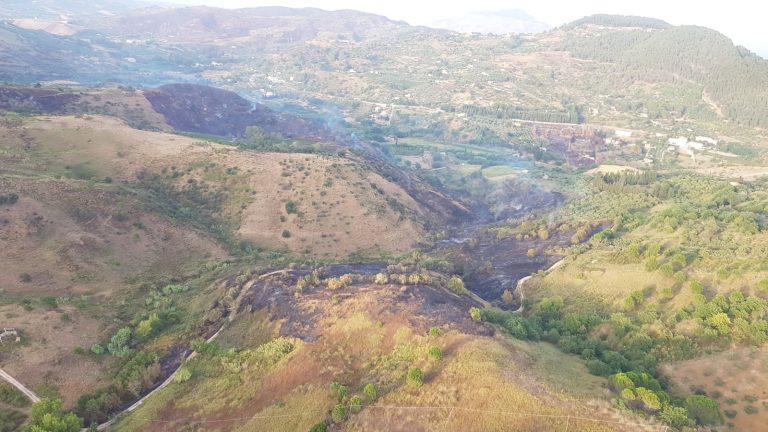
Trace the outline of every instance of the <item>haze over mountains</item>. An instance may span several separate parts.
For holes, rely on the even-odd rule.
[[[473,12],[457,17],[439,19],[431,22],[429,27],[442,28],[465,33],[486,33],[497,34],[520,33],[535,33],[549,30],[551,26],[539,21],[524,11],[519,9],[510,9],[512,10],[495,11]]]

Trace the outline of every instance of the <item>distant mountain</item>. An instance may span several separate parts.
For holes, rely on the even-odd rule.
[[[662,21],[648,18],[600,15],[581,19],[563,27],[565,31],[560,49],[567,50],[577,57],[611,63],[617,66],[625,78],[644,81],[653,84],[672,83],[681,86],[692,82],[698,85],[703,95],[720,115],[748,126],[768,127],[768,61],[740,46],[735,46],[729,38],[714,30],[697,26],[672,26]],[[626,28],[610,32],[578,31],[586,24]],[[627,31],[626,26],[636,29]],[[604,81],[611,81],[607,75]]]
[[[564,25],[560,28],[567,29],[571,29],[587,25],[592,25],[609,27],[626,28],[666,29],[672,27],[672,25],[662,20],[653,18],[638,16],[615,15],[601,14],[594,14],[596,15],[587,16]]]
[[[139,0],[13,0],[3,0],[0,10],[0,19],[12,19],[35,18],[46,20],[62,21],[77,20],[85,16],[99,16],[104,17],[126,12],[130,10],[150,6],[152,2]]]
[[[385,17],[351,10],[329,11],[313,8],[260,7],[233,10],[201,6],[178,8],[148,8],[121,15],[118,19],[104,21],[101,28],[110,32],[135,37],[148,37],[171,41],[175,43],[214,43],[218,40],[240,38],[240,43],[249,40],[258,44],[270,40],[287,43],[304,41],[320,37],[325,37],[353,41],[359,41],[372,31],[378,32],[385,28],[407,27],[406,23],[393,21]]]
[[[101,17],[68,38],[5,24],[0,25],[0,79],[17,84],[48,80],[70,80],[85,83],[118,82],[151,86],[173,82],[190,82],[211,84],[242,93],[307,106],[342,106],[358,103],[417,105],[445,113],[460,112],[494,117],[544,121],[618,122],[628,128],[628,122],[689,119],[707,122],[723,119],[745,126],[768,126],[768,62],[715,31],[695,26],[677,26],[652,18],[596,14],[530,37],[460,34],[453,31],[413,26],[376,15],[349,10],[328,11],[312,8],[263,7],[234,10],[206,7],[149,7]],[[456,30],[511,33],[544,29],[521,10],[472,14]],[[505,125],[479,122],[471,135],[484,142],[501,142]],[[435,125],[413,123],[414,128],[431,128]],[[454,132],[439,128],[446,140]]]
[[[545,31],[551,28],[549,25],[539,21],[524,11],[519,9],[507,10],[474,12],[458,17],[442,19],[434,21],[428,24],[431,27],[451,30],[464,33],[504,34],[515,33],[535,33]]]

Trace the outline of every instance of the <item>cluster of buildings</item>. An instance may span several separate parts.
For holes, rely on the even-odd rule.
[[[718,142],[710,137],[702,136],[696,136],[694,141],[689,141],[687,137],[668,138],[668,142],[669,146],[668,151],[676,151],[682,154],[693,155],[694,150],[701,151],[708,146],[716,146]]]

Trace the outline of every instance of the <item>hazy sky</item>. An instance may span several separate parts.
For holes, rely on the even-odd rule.
[[[504,0],[332,0],[165,0],[173,2],[188,4],[206,4],[212,6],[231,8],[276,5],[294,7],[305,7],[309,6],[332,10],[341,9],[352,9],[384,15],[393,19],[403,20],[413,24],[427,25],[439,19],[460,16],[468,12],[514,9],[522,9],[540,21],[556,26],[590,14],[602,13],[649,16],[662,19],[674,24],[694,24],[714,28],[740,44],[768,58],[768,2],[760,0],[734,0],[724,1],[702,0],[697,1],[683,0],[636,0],[632,1],[612,0],[538,0],[534,1]]]

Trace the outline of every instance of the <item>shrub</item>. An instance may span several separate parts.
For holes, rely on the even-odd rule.
[[[428,335],[432,337],[436,337],[440,336],[441,332],[440,328],[438,327],[431,327],[428,332]]]
[[[685,400],[685,406],[691,417],[695,419],[699,424],[708,425],[715,425],[723,423],[723,418],[718,405],[715,401],[704,395],[690,395]]]
[[[357,413],[361,411],[362,407],[362,399],[358,396],[356,395],[351,397],[349,403],[350,411],[353,413]]]
[[[23,394],[11,385],[4,382],[0,382],[0,401],[4,403],[18,408],[22,408],[26,407],[30,405],[30,400]],[[0,425],[2,425],[2,421],[0,421]],[[1,427],[0,430],[4,430]]]
[[[374,283],[381,285],[386,284],[387,284],[389,280],[387,275],[384,273],[379,273],[374,276]]]
[[[19,196],[15,193],[12,193],[8,194],[0,195],[0,205],[5,204],[15,204],[18,200]]]
[[[407,382],[409,386],[416,387],[420,387],[423,383],[423,373],[421,369],[416,367],[412,367],[408,369],[407,376]]]
[[[475,307],[471,307],[469,311],[470,316],[473,320],[477,321],[481,321],[482,319],[482,312],[479,308]]]
[[[338,403],[340,404],[335,405],[331,413],[331,418],[334,423],[340,423],[346,420],[347,415],[345,405]]]
[[[338,278],[330,278],[326,280],[327,288],[331,290],[335,290],[343,288],[350,285],[352,282],[352,276],[348,274],[343,275]]]
[[[637,397],[643,404],[645,409],[649,411],[658,411],[661,407],[661,403],[657,394],[650,390],[643,387],[639,387],[635,389]]]
[[[56,298],[57,297],[50,296],[46,296],[40,299],[41,306],[42,305],[47,308],[52,309],[56,308],[58,306],[58,302]]]
[[[514,298],[512,293],[508,290],[504,290],[504,291],[501,296],[501,299],[504,304],[510,304],[513,302]]]
[[[758,413],[759,409],[752,405],[748,405],[744,408],[744,412],[749,415],[753,415]]]
[[[104,347],[99,344],[93,344],[90,350],[95,354],[100,355],[104,354],[105,350]]]
[[[117,331],[115,335],[111,339],[107,347],[108,351],[113,355],[118,357],[122,357],[126,355],[130,352],[129,344],[131,336],[131,332],[130,328],[125,327]]]
[[[184,367],[179,368],[179,369],[174,376],[174,381],[178,383],[182,383],[187,381],[192,378],[192,373],[189,369],[185,367]]]
[[[285,205],[285,209],[288,214],[296,214],[298,213],[298,209],[297,204],[293,201],[288,201]]]
[[[315,424],[310,430],[310,432],[326,432],[327,430],[327,423],[325,421]]]
[[[281,234],[282,237],[285,238],[290,238],[291,236],[291,234],[289,230],[283,230]]]
[[[448,282],[447,287],[450,291],[460,295],[465,294],[467,290],[466,291],[465,285],[461,277],[457,276],[452,276]]]
[[[623,400],[632,401],[636,399],[635,391],[631,388],[625,388],[620,392],[620,396]]]
[[[363,393],[369,401],[372,401],[378,398],[378,392],[376,386],[372,383],[367,383],[363,388]]]
[[[442,349],[436,346],[433,346],[429,348],[429,355],[433,358],[439,360],[442,358],[443,354]]]
[[[337,382],[332,382],[330,385],[331,390],[335,392],[337,394],[337,398],[339,402],[343,402],[346,398],[348,394],[348,387]]]
[[[61,400],[47,398],[43,398],[32,406],[29,419],[28,426],[28,431],[75,432],[79,432],[83,426],[83,419],[71,413],[65,413],[63,409]]]
[[[19,277],[20,281],[26,283],[32,282],[31,281],[32,279],[30,274],[28,273],[21,273]]]
[[[633,381],[624,373],[617,373],[609,377],[609,384],[614,391],[620,391],[627,388],[634,389],[635,385]]]
[[[674,428],[680,429],[693,426],[692,420],[688,417],[688,413],[686,409],[682,407],[678,407],[670,405],[665,405],[660,414],[661,419]]]

